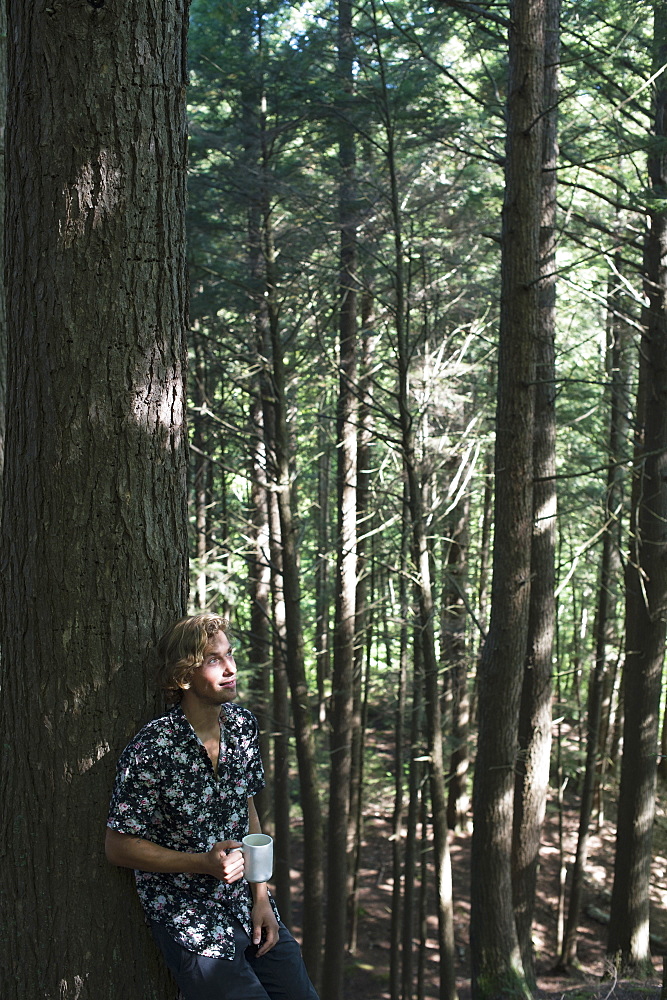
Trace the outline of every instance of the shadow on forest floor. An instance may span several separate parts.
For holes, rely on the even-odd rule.
[[[544,834],[534,933],[538,987],[536,996],[544,1000],[645,1000],[657,1000],[661,993],[662,957],[654,959],[655,976],[645,982],[611,980],[605,958],[606,924],[612,887],[615,831],[611,822],[591,837],[578,947],[579,969],[568,976],[550,976],[555,960],[559,874],[558,819],[556,804],[549,805]],[[391,866],[390,829],[391,803],[382,797],[368,777],[360,876],[358,946],[354,957],[350,957],[345,989],[346,1000],[389,1000],[389,931],[391,911]],[[454,888],[455,932],[459,966],[457,980],[460,1000],[470,999],[469,945],[468,941],[470,836],[464,835],[452,839],[451,850]],[[667,818],[662,809],[656,823],[651,890],[651,927],[654,955],[662,956],[667,938]],[[424,1000],[438,1000],[437,926],[435,916],[428,916],[424,958]],[[571,862],[576,841],[578,818],[576,797],[572,796],[565,806],[563,838],[566,863]],[[376,744],[373,757],[381,767],[384,754],[388,773],[391,769],[389,747]]]

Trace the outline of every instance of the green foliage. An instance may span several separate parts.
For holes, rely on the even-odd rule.
[[[338,141],[342,127],[357,137],[358,291],[367,304],[368,376],[372,386],[368,516],[364,523],[375,576],[371,698],[392,687],[396,664],[387,653],[382,627],[397,650],[405,613],[399,599],[403,483],[397,427],[396,317],[400,307],[411,348],[411,405],[429,510],[429,527],[438,586],[444,586],[447,574],[437,552],[445,551],[452,511],[467,496],[471,505],[467,596],[469,661],[473,665],[487,608],[478,606],[486,458],[492,446],[499,282],[499,238],[503,177],[506,44],[498,19],[470,19],[458,10],[409,3],[360,2],[355,8],[355,92],[344,96],[336,72],[335,8],[329,3],[247,5],[197,0],[192,5],[190,111],[191,124],[190,233],[191,312],[206,366],[206,402],[197,419],[207,453],[215,462],[209,488],[207,578],[209,604],[234,602],[241,631],[250,625],[246,594],[252,501],[250,455],[258,433],[251,416],[257,389],[256,319],[258,304],[269,296],[285,354],[292,448],[292,474],[298,508],[304,618],[310,669],[314,671],[316,572],[319,558],[331,561],[336,522],[333,479],[327,483],[326,546],[322,551],[320,466],[323,455],[335,469],[335,400],[337,383]],[[651,7],[648,3],[586,0],[563,5],[559,167],[557,383],[559,523],[559,671],[565,697],[573,697],[582,673],[580,704],[585,706],[587,666],[592,658],[600,531],[604,525],[610,406],[607,344],[610,304],[632,335],[642,323],[642,237],[647,208],[646,154],[651,142]],[[627,346],[628,416],[633,408],[636,352]],[[407,298],[396,298],[398,234]],[[271,282],[251,264],[255,252],[263,269],[272,254]],[[630,437],[616,460],[629,472]],[[398,196],[398,212],[391,196],[392,180]],[[263,242],[269,225],[272,247]]]

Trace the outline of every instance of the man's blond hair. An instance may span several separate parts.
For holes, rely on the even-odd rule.
[[[182,691],[187,685],[192,674],[203,663],[205,650],[213,635],[220,631],[227,634],[229,629],[229,621],[211,612],[185,617],[175,622],[163,635],[156,646],[158,680],[170,699],[176,701],[180,699]]]

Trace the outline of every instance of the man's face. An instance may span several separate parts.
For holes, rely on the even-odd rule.
[[[190,675],[188,692],[206,705],[220,705],[233,700],[236,695],[236,666],[230,641],[224,632],[218,631],[211,636],[205,649],[203,663]]]

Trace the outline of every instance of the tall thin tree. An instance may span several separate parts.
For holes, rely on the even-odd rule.
[[[519,711],[528,629],[533,511],[533,451],[535,375],[535,344],[539,320],[540,241],[545,24],[545,0],[514,0],[510,10],[505,189],[502,223],[502,274],[495,455],[495,522],[491,619],[478,676],[479,732],[473,796],[473,819],[471,901],[472,996],[479,1000],[515,994],[529,996],[514,916],[510,859],[512,838],[514,773],[518,742]]]
[[[531,582],[526,661],[524,669],[519,720],[519,752],[515,785],[512,854],[513,901],[523,965],[528,981],[534,987],[532,929],[541,836],[545,815],[550,771],[552,663],[556,622],[555,581],[556,519],[556,397],[555,374],[557,195],[558,133],[557,129],[558,79],[560,56],[560,0],[546,0],[545,27],[543,148],[541,190],[539,315],[536,342],[536,378],[533,453],[533,498],[534,522],[531,546]]]
[[[348,884],[348,823],[350,799],[352,724],[353,720],[357,566],[357,363],[357,299],[356,140],[353,129],[354,61],[353,7],[350,0],[338,0],[338,95],[336,111],[338,116],[340,260],[339,283],[339,377],[337,419],[337,474],[338,520],[336,590],[332,689],[330,793],[329,798],[326,932],[322,992],[323,1000],[341,1000],[343,993]]]
[[[653,4],[654,28],[655,109],[654,134],[647,159],[651,193],[647,206],[648,225],[644,255],[644,288],[647,302],[642,332],[636,424],[631,519],[631,554],[626,565],[626,590],[623,751],[619,794],[616,850],[608,945],[609,954],[620,968],[641,975],[651,971],[649,932],[649,889],[652,833],[655,808],[657,754],[659,741],[659,710],[667,618],[667,370],[667,272],[664,258],[667,241],[667,150],[667,79],[661,70],[667,60],[667,11],[663,2]]]

